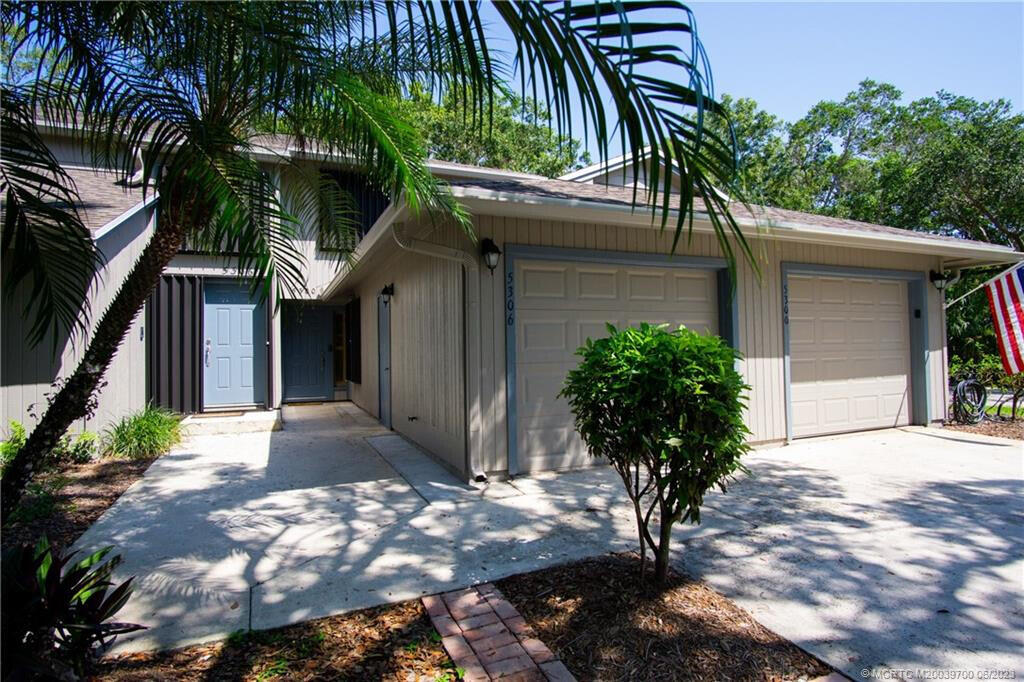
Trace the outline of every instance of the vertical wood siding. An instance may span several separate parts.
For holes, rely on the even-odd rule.
[[[378,360],[377,295],[386,284],[394,283],[395,292],[390,304],[391,328],[392,423],[394,429],[429,450],[452,469],[461,472],[465,467],[465,441],[466,437],[463,346],[464,336],[462,266],[456,262],[400,251],[379,265],[373,264],[373,270],[352,293],[360,299],[362,323],[362,382],[353,385],[352,400],[369,413],[378,416]],[[442,226],[424,239],[449,244],[460,238],[451,226]]]
[[[51,384],[59,377],[66,377],[75,369],[85,347],[85,339],[80,338],[74,343],[67,339],[58,341],[56,357],[51,353],[53,337],[49,335],[36,347],[29,347],[26,340],[32,321],[26,310],[27,293],[23,290],[15,293],[13,301],[4,296],[0,321],[0,430],[6,431],[9,420],[19,420],[29,428],[36,423],[29,412],[39,415],[46,409],[46,394],[52,392]],[[146,398],[144,316],[140,310],[104,377],[106,384],[98,395],[98,407],[92,419],[78,421],[70,428],[74,431],[102,429],[115,420],[144,406]],[[101,238],[97,243],[108,261],[95,280],[89,297],[92,325],[100,317],[147,242],[154,226],[152,220],[153,210],[141,211],[118,228]]]

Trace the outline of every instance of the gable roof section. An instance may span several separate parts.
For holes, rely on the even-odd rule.
[[[79,167],[65,166],[64,169],[74,182],[81,201],[78,207],[80,216],[95,240],[103,236],[156,199],[156,193],[152,191],[143,194],[142,187],[130,187],[119,181],[119,174],[113,171]]]

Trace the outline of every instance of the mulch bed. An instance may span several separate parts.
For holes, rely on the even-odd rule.
[[[515,605],[543,642],[556,653],[579,680],[784,680],[811,679],[831,673],[830,667],[757,623],[750,615],[707,586],[678,574],[671,575],[664,590],[638,588],[639,558],[634,554],[606,556],[508,578],[495,582],[509,601]]]
[[[1014,421],[996,421],[986,420],[976,425],[948,424],[944,427],[952,430],[1020,440],[1024,440],[1024,419],[1019,419]]]
[[[225,641],[158,653],[130,654],[103,660],[90,679],[119,682],[141,680],[208,681],[250,681],[275,679],[303,681],[338,680],[456,680],[456,671],[419,600],[413,600],[311,621],[282,628],[234,636]]]
[[[69,464],[58,469],[41,473],[34,478],[34,483],[53,489],[53,511],[38,518],[22,521],[13,521],[2,530],[2,547],[6,549],[21,544],[34,544],[44,532],[53,546],[64,548],[69,546],[111,506],[129,486],[141,477],[154,458],[132,460],[118,459],[105,459],[83,464]],[[32,505],[34,501],[30,492],[23,501],[23,505]]]

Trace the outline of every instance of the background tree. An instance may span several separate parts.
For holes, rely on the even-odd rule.
[[[487,121],[487,130],[467,129],[467,107],[457,92],[451,90],[439,104],[421,88],[414,88],[403,104],[408,116],[424,137],[428,154],[432,158],[459,163],[506,169],[554,178],[591,163],[589,154],[584,151],[579,140],[559,135],[550,128],[550,112],[532,100],[522,98],[503,87],[493,101],[485,103],[482,115]]]
[[[641,578],[644,574],[646,546],[654,550],[656,582],[663,583],[667,576],[672,527],[679,522],[700,523],[700,509],[707,491],[717,486],[724,491],[727,477],[743,468],[739,458],[750,449],[745,440],[750,433],[743,421],[746,385],[734,367],[738,354],[721,337],[702,335],[684,328],[672,331],[645,323],[618,331],[609,324],[609,337],[588,341],[577,352],[582,361],[568,374],[559,397],[566,397],[574,415],[575,425],[592,456],[606,458],[621,478],[634,510],[641,552]]]
[[[1004,100],[984,102],[944,92],[901,105],[902,93],[892,85],[866,80],[840,102],[820,101],[800,120],[788,125],[758,107],[754,100],[723,96],[722,101],[736,130],[740,185],[751,200],[768,205],[996,243],[1024,250],[1024,116]],[[980,291],[948,310],[948,328],[951,363],[965,369],[997,366],[997,346],[986,299]],[[994,267],[965,272],[962,280],[947,291],[949,301],[966,292],[1000,270]]]
[[[26,125],[3,130],[4,145],[24,151],[21,170],[1,158],[5,199],[3,254],[6,263],[22,262],[34,253],[90,251],[91,241],[83,240],[71,201],[49,201],[45,212],[11,197],[68,190],[36,127],[39,122],[71,128],[100,164],[132,176],[136,150],[147,154],[144,182],[159,194],[156,230],[89,338],[81,363],[65,381],[2,479],[2,518],[14,508],[35,466],[87,407],[122,338],[164,269],[186,241],[216,252],[238,252],[237,267],[263,296],[275,286],[293,292],[302,288],[302,260],[291,241],[299,229],[325,221],[332,243],[353,245],[353,222],[339,188],[306,176],[290,201],[281,201],[250,149],[266,121],[290,131],[300,152],[309,148],[350,161],[373,184],[414,208],[447,212],[469,226],[463,211],[426,170],[423,142],[394,101],[417,85],[441,98],[458,91],[470,125],[486,130],[504,66],[501,55],[489,49],[478,3],[422,2],[359,2],[197,3],[131,2],[91,3],[9,2],[0,9],[4,35],[18,37],[10,58],[38,48],[38,60],[61,65],[26,83],[4,83],[4,123],[16,118]],[[750,249],[716,187],[729,185],[736,169],[732,140],[702,133],[702,122],[724,114],[714,98],[706,60],[687,6],[670,0],[658,4],[661,22],[645,21],[652,6],[608,1],[583,4],[536,2],[498,3],[494,8],[511,33],[521,89],[542,97],[559,136],[572,137],[571,120],[578,111],[593,132],[600,156],[606,157],[611,139],[619,139],[627,153],[648,149],[654,160],[674,158],[687,174],[675,231],[686,230],[696,196],[704,200],[722,247],[731,258],[735,248],[752,260]],[[4,268],[4,288],[51,286],[50,301],[35,299],[38,326],[60,325],[59,307],[81,293],[35,268]],[[671,177],[643,197],[667,226]],[[284,157],[278,161],[299,178],[303,169]],[[67,225],[67,231],[38,229],[46,220]],[[93,265],[85,258],[77,260],[83,273]]]

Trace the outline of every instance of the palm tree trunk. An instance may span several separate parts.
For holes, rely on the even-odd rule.
[[[90,342],[75,371],[60,389],[24,445],[5,469],[0,488],[0,524],[5,524],[16,507],[28,483],[45,455],[49,453],[75,420],[86,417],[88,401],[97,389],[121,342],[129,330],[135,317],[156,285],[162,272],[179,250],[184,240],[185,230],[183,221],[158,213],[157,229],[100,319]]]

